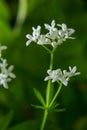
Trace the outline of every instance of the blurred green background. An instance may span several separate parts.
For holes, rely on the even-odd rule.
[[[15,67],[14,72],[16,75],[16,79],[9,83],[9,90],[5,89],[0,85],[0,130],[39,130],[39,128],[43,114],[43,111],[32,108],[30,104],[39,104],[33,92],[33,88],[39,89],[45,98],[46,83],[44,81],[44,77],[46,76],[46,72],[49,66],[49,55],[42,47],[32,43],[27,48],[25,44],[27,40],[25,35],[32,32],[32,26],[36,27],[38,24],[44,28],[44,23],[50,24],[53,19],[55,19],[57,23],[61,24],[62,23],[66,23],[70,27],[76,30],[75,34],[73,36],[77,38],[74,40],[67,40],[65,43],[58,47],[54,57],[54,69],[60,67],[63,69],[68,69],[68,66],[72,66],[76,65],[78,69],[81,73],[81,75],[73,78],[71,80],[68,87],[63,87],[57,100],[60,104],[62,108],[66,108],[66,111],[59,113],[50,113],[47,122],[45,130],[87,130],[87,1],[85,0],[0,0],[0,41],[3,45],[7,45],[8,49],[3,53],[3,57],[7,59],[9,64],[13,64]],[[56,86],[55,88],[54,92],[56,90]]]

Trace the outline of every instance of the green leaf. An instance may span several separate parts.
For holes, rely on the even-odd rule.
[[[31,104],[31,106],[36,108],[39,109],[43,109],[44,111],[44,107],[43,106]]]
[[[34,120],[29,120],[31,121],[26,121],[14,126],[9,129],[10,130],[38,130],[40,125],[39,122],[40,121]]]
[[[54,109],[53,112],[62,112],[66,110],[65,108],[61,109]]]
[[[59,103],[55,103],[49,108],[49,112],[55,111],[53,110],[60,105]]]
[[[53,109],[54,109],[60,105],[59,103],[55,103],[57,104],[52,104],[54,105],[50,108]]]
[[[13,116],[13,112],[11,111],[10,113],[5,116],[1,119],[0,120],[0,130],[7,130],[8,127],[11,121]]]
[[[34,88],[34,91],[35,95],[42,105],[45,106],[45,102],[41,94],[38,90]]]

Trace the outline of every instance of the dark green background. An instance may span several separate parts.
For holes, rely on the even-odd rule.
[[[63,87],[57,100],[60,104],[61,107],[66,108],[66,111],[59,113],[50,113],[47,122],[45,130],[87,130],[87,1],[85,0],[21,0],[20,1],[16,0],[0,0],[0,41],[3,45],[7,45],[8,49],[3,53],[3,57],[7,59],[9,64],[13,64],[15,66],[14,71],[16,75],[16,79],[9,83],[9,90],[5,89],[0,85],[0,130],[39,130],[39,128],[43,114],[43,111],[32,108],[30,104],[39,104],[33,92],[33,88],[39,89],[45,98],[46,83],[44,81],[44,77],[46,76],[46,72],[49,66],[49,55],[41,46],[34,44],[36,43],[32,43],[27,48],[25,44],[27,40],[25,35],[32,32],[32,26],[36,27],[38,25],[42,26],[43,33],[44,31],[44,23],[49,23],[49,25],[54,18],[58,24],[65,23],[70,27],[76,30],[73,36],[77,38],[74,40],[67,40],[65,43],[58,47],[54,57],[54,69],[59,68],[64,69],[68,69],[68,66],[72,66],[76,65],[81,74],[80,76],[75,77],[70,80],[68,87]],[[18,20],[16,20],[18,13],[18,9],[20,5],[20,18],[18,16]],[[27,4],[27,10],[23,8]],[[22,16],[24,11],[26,15]],[[21,5],[21,1],[22,1],[24,5]],[[56,84],[54,90],[56,92]]]

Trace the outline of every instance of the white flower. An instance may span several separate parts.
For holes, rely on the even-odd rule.
[[[61,81],[66,87],[68,83],[68,81],[64,76],[61,70],[62,69],[59,69],[55,70],[49,70],[46,72],[50,75],[48,76],[43,80],[46,81],[51,79],[52,81],[52,83],[57,81]]]
[[[55,27],[56,23],[55,25],[55,20],[53,20],[52,19],[51,26],[47,24],[44,24],[46,30],[47,29],[49,31],[46,35],[46,37],[51,38],[49,39],[55,40],[58,35],[58,29]]]
[[[46,38],[46,36],[44,35],[40,35],[39,39],[38,40],[37,44],[42,45],[47,44],[51,44],[51,43],[50,39]]]
[[[57,24],[60,28],[61,26],[61,30],[59,30],[59,39],[63,39],[61,40],[64,41],[67,39],[74,39],[74,37],[70,37],[75,31],[75,30],[71,28],[67,28],[67,25],[63,23],[62,25],[58,24]]]
[[[49,30],[49,33],[54,32],[56,30],[55,25],[55,20],[52,20],[51,25],[51,26],[48,24],[44,24],[45,28],[45,29]]]
[[[32,35],[28,34],[25,36],[29,39],[26,43],[27,47],[31,42],[37,42],[38,37],[39,39],[41,27],[39,26],[37,26],[36,30],[33,26],[32,28],[33,32]]]
[[[7,65],[7,60],[2,58],[0,60],[0,85],[3,85],[4,88],[8,88],[7,82],[11,81],[13,77],[14,79],[16,77],[15,74],[12,73],[13,67],[14,69],[13,65],[12,65],[7,68],[8,64]]]
[[[79,75],[80,73],[81,72],[76,72],[77,69],[75,65],[73,68],[69,67],[70,72],[67,72],[67,70],[63,70],[63,71],[62,73],[61,69],[53,70],[48,70],[47,72],[49,76],[47,76],[44,80],[44,81],[51,80],[52,80],[52,83],[58,81],[59,81],[66,86],[68,85],[69,78],[73,76]]]

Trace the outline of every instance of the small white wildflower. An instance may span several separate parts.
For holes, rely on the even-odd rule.
[[[52,82],[60,81],[60,82],[66,86],[68,85],[69,78],[73,76],[79,75],[80,73],[81,72],[76,72],[76,68],[77,69],[75,65],[73,68],[69,67],[70,72],[67,72],[67,70],[63,70],[63,71],[62,73],[61,69],[53,70],[48,70],[47,72],[49,76],[47,76],[44,80],[44,81],[51,80],[52,80]]]
[[[47,44],[51,44],[51,43],[50,39],[46,38],[46,36],[44,35],[40,35],[39,39],[38,40],[37,44],[42,45]]]
[[[64,24],[59,25],[61,24],[57,24],[60,28],[61,26],[61,30],[59,30],[59,39],[63,39],[61,40],[65,41],[65,39],[74,39],[74,37],[70,37],[75,31],[75,30],[71,28],[67,28],[67,25],[63,23]]]
[[[12,73],[13,67],[14,69],[13,65],[12,65],[7,68],[8,64],[7,65],[7,60],[2,58],[0,60],[0,85],[3,85],[4,88],[8,88],[7,82],[11,81],[13,77],[14,79],[16,77],[15,74]]]
[[[55,25],[55,20],[52,20],[51,25],[51,27],[49,24],[45,24],[44,23],[45,29],[49,30],[50,33],[56,30]]]
[[[57,24],[57,28],[56,25],[55,20],[52,20],[51,25],[47,24],[44,24],[46,30],[47,28],[48,32],[49,33],[43,34],[45,35],[40,34],[41,30],[41,27],[39,26],[37,26],[36,30],[33,26],[32,30],[33,28],[33,32],[32,35],[28,34],[25,36],[29,39],[26,43],[27,47],[32,41],[35,42],[40,45],[44,45],[48,44],[52,46],[54,48],[59,45],[61,44],[68,39],[73,39],[75,38],[70,36],[75,32],[75,30],[71,28],[67,28],[67,25],[63,23],[64,24]]]
[[[32,35],[28,34],[25,36],[29,39],[26,43],[27,47],[31,42],[37,42],[38,37],[39,39],[41,27],[39,26],[37,26],[36,30],[33,26],[32,28],[33,32]]]
[[[49,70],[46,72],[50,75],[48,76],[43,80],[46,81],[51,79],[53,84],[55,82],[57,81],[61,81],[66,87],[68,83],[68,82],[66,78],[64,76],[61,70],[62,69],[59,69],[55,70]]]
[[[55,27],[56,23],[55,25],[55,20],[53,20],[52,19],[51,26],[47,24],[44,24],[46,30],[47,29],[49,31],[46,35],[46,37],[51,38],[49,39],[55,40],[58,35],[58,29]]]

